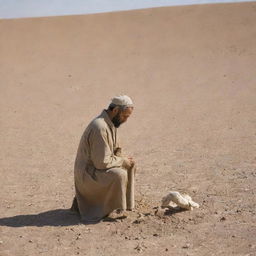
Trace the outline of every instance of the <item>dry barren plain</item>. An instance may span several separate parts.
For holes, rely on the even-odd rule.
[[[163,255],[201,256],[208,255],[256,255],[256,34],[256,3],[182,6],[90,15],[27,19],[0,20],[0,165],[1,171],[0,188],[0,256],[12,256],[58,255],[63,256],[81,255],[96,256]],[[119,132],[125,152],[135,158],[138,168],[136,179],[136,210],[128,214],[128,218],[111,222],[107,221],[94,225],[84,225],[69,210],[74,193],[73,176],[73,165],[80,137],[87,124],[107,106],[112,96],[125,93],[134,99],[135,105],[134,113]],[[185,191],[200,205],[195,211],[159,210],[161,198],[170,190]]]

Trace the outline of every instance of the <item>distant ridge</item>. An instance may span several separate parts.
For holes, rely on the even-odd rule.
[[[254,2],[255,0],[195,0],[157,0],[121,0],[123,1],[111,0],[108,1],[104,0],[86,0],[88,1],[80,0],[54,0],[56,1],[48,0],[22,0],[24,1],[16,0],[0,0],[0,18],[3,19],[21,18],[32,17],[58,16],[69,15],[90,14],[95,13],[99,13],[120,11],[129,10],[149,8],[157,7],[200,4],[219,3],[244,2]]]

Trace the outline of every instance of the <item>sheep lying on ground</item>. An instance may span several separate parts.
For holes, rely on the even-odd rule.
[[[164,208],[173,208],[178,206],[181,208],[187,209],[189,210],[193,210],[193,208],[199,208],[199,204],[195,203],[197,202],[192,201],[192,199],[189,195],[185,194],[180,194],[179,192],[175,191],[170,191],[166,196],[162,198],[162,203],[161,207]]]

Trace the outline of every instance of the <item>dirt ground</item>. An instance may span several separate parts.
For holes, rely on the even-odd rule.
[[[246,3],[172,7],[91,15],[28,19],[0,20],[0,123],[0,161],[1,165],[0,196],[0,256],[69,255],[193,255],[256,255],[256,103],[256,2]],[[83,225],[78,216],[70,213],[69,209],[74,194],[73,175],[73,164],[81,134],[90,120],[101,112],[109,103],[111,97],[121,93],[129,95],[135,101],[135,111],[128,121],[119,129],[124,151],[135,158],[139,167],[136,179],[136,211],[128,213],[128,218],[111,222],[106,221],[95,225]],[[200,204],[200,208],[192,211],[164,210],[159,209],[161,198],[171,190],[184,191]]]

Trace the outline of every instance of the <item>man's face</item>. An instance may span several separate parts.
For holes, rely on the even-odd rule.
[[[129,108],[126,108],[122,111],[120,108],[117,113],[113,118],[112,121],[115,127],[118,128],[122,123],[126,122],[129,117],[132,113],[133,109],[132,107],[127,107]]]

